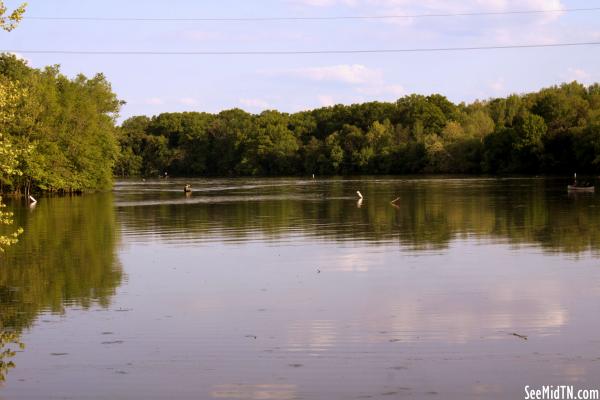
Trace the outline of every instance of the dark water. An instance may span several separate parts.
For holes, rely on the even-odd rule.
[[[0,381],[0,399],[250,399],[254,400],[388,398],[491,399],[524,398],[523,386],[573,385],[577,388],[600,387],[600,195],[567,195],[566,181],[542,179],[361,179],[349,180],[193,180],[194,194],[183,194],[184,181],[122,182],[111,193],[71,198],[42,198],[34,209],[16,207],[17,219],[26,231],[19,244],[3,255],[0,264]],[[361,190],[366,200],[357,205],[356,190]]]

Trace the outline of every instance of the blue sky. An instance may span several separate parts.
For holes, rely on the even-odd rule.
[[[253,113],[272,108],[290,112],[339,103],[351,103],[375,100],[391,101],[410,93],[441,93],[458,102],[529,91],[575,79],[585,83],[600,81],[600,47],[584,47],[429,53],[259,56],[180,56],[56,55],[22,54],[34,68],[59,63],[66,75],[105,73],[119,97],[127,102],[121,111],[122,118],[141,114],[152,115],[169,111],[201,111],[216,112],[237,106]],[[19,50],[110,50],[205,51],[304,50],[450,47],[600,41],[600,11],[525,15],[403,19],[397,20],[226,22],[100,22],[24,20],[17,30],[0,36],[0,48]],[[245,0],[196,1],[186,0],[156,1],[29,0],[28,16],[143,17],[184,17],[340,16],[556,9],[600,6],[600,0],[420,0]],[[10,9],[18,5],[19,1],[9,0],[4,2]]]

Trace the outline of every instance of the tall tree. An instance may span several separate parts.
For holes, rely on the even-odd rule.
[[[0,77],[0,126],[4,126],[13,122],[16,117],[15,106],[26,93],[18,84]],[[16,149],[12,141],[2,132],[0,132],[0,189],[3,183],[9,181],[11,177],[23,174],[17,167],[20,151]],[[0,1],[0,28],[6,31],[12,31],[20,21],[25,10],[26,3],[23,4],[6,17],[7,9],[3,1]],[[5,248],[17,242],[17,237],[23,232],[22,228],[18,228],[13,232],[8,234],[0,235],[0,251],[4,251]],[[13,225],[13,213],[2,210],[7,207],[3,202],[0,195],[0,225]],[[7,339],[2,336],[0,345],[0,349],[4,346]],[[1,376],[3,377],[4,371],[0,371]]]
[[[5,187],[16,193],[28,193],[30,189],[58,192],[76,192],[109,188],[112,182],[113,167],[118,155],[115,124],[121,104],[102,73],[90,78],[80,75],[72,79],[61,74],[57,66],[35,69],[13,55],[3,54],[0,58],[0,78],[20,87],[27,94],[10,103],[17,117],[4,124],[4,133],[22,151],[18,167],[22,174],[14,177]],[[32,149],[25,158],[23,150]]]

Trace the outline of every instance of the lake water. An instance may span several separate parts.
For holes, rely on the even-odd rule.
[[[0,329],[5,340],[24,343],[23,351],[15,343],[0,344],[15,353],[0,356],[0,399],[242,399],[265,400],[318,399],[523,399],[525,386],[570,385],[583,389],[600,387],[600,194],[567,195],[566,180],[536,179],[468,179],[362,178],[358,179],[262,179],[178,180],[118,183],[112,193],[68,198],[42,198],[33,210],[15,205],[18,222],[26,230],[19,243],[2,256],[0,263]],[[186,197],[183,184],[191,183],[195,191]],[[357,189],[366,197],[357,204]]]

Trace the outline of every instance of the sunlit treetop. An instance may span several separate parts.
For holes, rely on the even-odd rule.
[[[28,3],[24,3],[17,8],[11,13],[7,15],[8,10],[4,3],[4,1],[0,0],[0,28],[6,31],[11,31],[15,29],[18,24],[22,19],[24,13]]]

